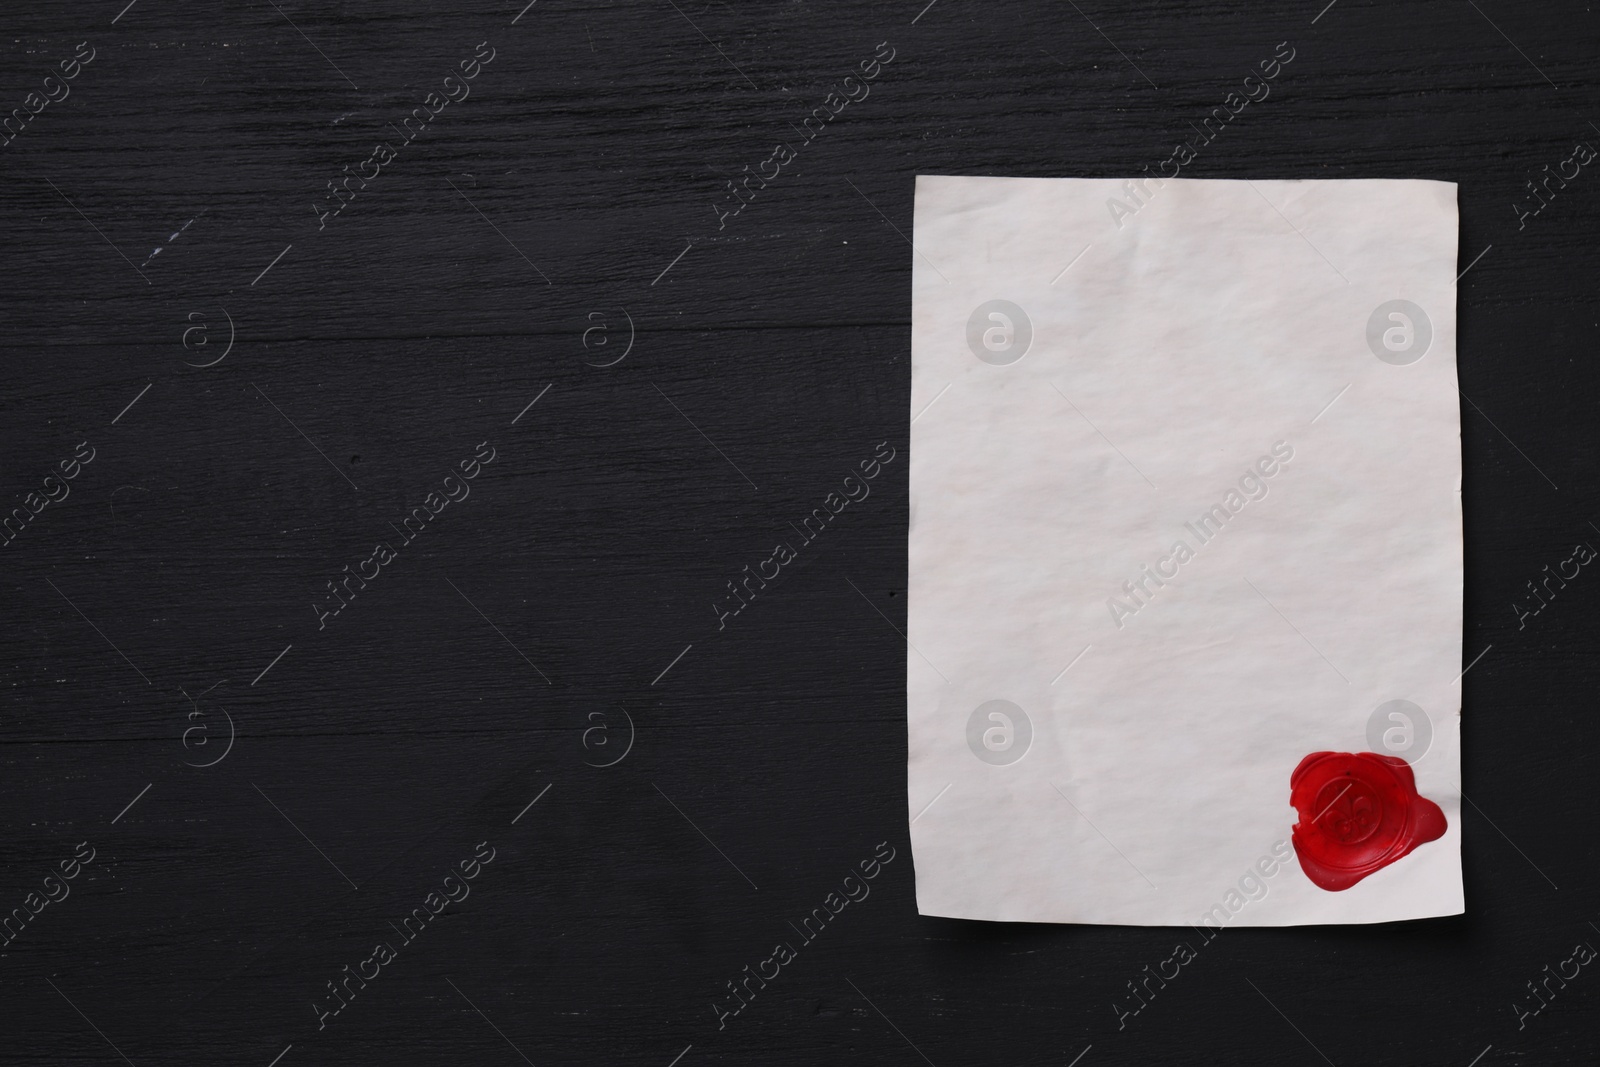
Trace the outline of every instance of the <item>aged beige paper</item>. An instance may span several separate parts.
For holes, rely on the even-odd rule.
[[[1459,742],[1462,599],[1459,414],[1455,366],[1456,189],[1452,183],[1404,180],[1268,181],[1027,179],[919,176],[914,235],[908,633],[908,810],[921,912],[984,920],[1207,926],[1377,922],[1461,912]],[[1418,796],[1436,805],[1448,829],[1336,891],[1315,884],[1296,853],[1289,778],[1308,755],[1319,752],[1384,754],[1409,764]],[[1349,853],[1375,854],[1393,828],[1374,793],[1334,786],[1307,826]]]

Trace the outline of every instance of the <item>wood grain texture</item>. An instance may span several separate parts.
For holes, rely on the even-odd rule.
[[[1521,1027],[1512,1003],[1596,929],[1596,587],[1586,575],[1522,629],[1508,604],[1600,521],[1593,499],[1598,177],[1587,169],[1519,228],[1524,183],[1599,137],[1595,15],[1581,3],[1382,3],[767,2],[308,3],[97,0],[24,6],[0,14],[0,116],[9,114],[85,41],[95,56],[0,152],[0,438],[8,510],[87,440],[96,458],[0,552],[7,622],[0,654],[0,913],[23,902],[85,840],[96,858],[0,952],[0,1063],[453,1064],[1159,1063],[1593,1064],[1598,977],[1585,970]],[[1185,171],[1195,177],[1420,177],[1460,182],[1462,269],[1459,297],[1468,656],[1490,649],[1465,677],[1465,917],[1376,927],[1229,930],[1121,1030],[1111,1006],[1185,931],[965,923],[917,916],[904,791],[904,615],[912,180],[917,173],[1123,177],[1157,162],[1281,40],[1298,52],[1275,86]],[[711,604],[883,440],[899,457],[762,596],[720,630]],[[710,1005],[883,840],[899,851],[880,877],[723,1029]],[[761,160],[884,40],[894,61],[741,215],[718,227],[727,181]],[[323,1029],[313,1006],[484,840],[497,857]],[[485,440],[496,458],[324,628],[313,605]],[[339,215],[318,227],[327,184],[364,159],[483,41],[495,57]]]

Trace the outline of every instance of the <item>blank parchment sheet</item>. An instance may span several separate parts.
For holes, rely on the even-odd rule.
[[[915,184],[907,681],[909,818],[920,912],[978,920],[1212,927],[1381,922],[1461,913],[1459,732],[1462,656],[1461,452],[1455,335],[1458,211],[1454,183],[1416,180],[1114,180],[920,176]]]

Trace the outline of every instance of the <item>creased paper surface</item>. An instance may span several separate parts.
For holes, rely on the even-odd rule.
[[[1455,358],[1456,190],[1452,183],[1402,180],[1271,181],[1026,179],[924,176],[917,178],[914,240],[908,623],[908,808],[921,912],[983,920],[1213,926],[1377,922],[1461,912],[1459,747],[1462,597],[1459,415]],[[1317,751],[1393,754],[1411,765],[1418,793],[1443,809],[1447,832],[1339,892],[1313,885],[1291,847],[1290,773]]]

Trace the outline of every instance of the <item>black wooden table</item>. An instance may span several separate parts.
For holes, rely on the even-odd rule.
[[[486,2],[447,5],[99,0],[9,8],[0,18],[0,320],[4,325],[4,633],[0,720],[0,1061],[9,1064],[937,1064],[1594,1064],[1597,974],[1573,958],[1598,944],[1594,692],[1600,579],[1583,573],[1534,615],[1514,607],[1578,542],[1594,540],[1596,272],[1597,15],[1579,2],[971,3]],[[1295,60],[1187,169],[1188,177],[1424,177],[1461,183],[1460,344],[1467,566],[1465,694],[1465,917],[1369,927],[1228,930],[1131,1015],[1129,993],[1190,931],[983,924],[918,917],[906,829],[904,610],[912,182],[917,173],[1124,177],[1157,163],[1282,41]],[[880,450],[893,454],[874,486],[734,616],[727,591],[848,473]],[[808,940],[794,927],[865,861],[878,863],[869,891]],[[783,942],[795,951],[771,981],[748,981]]]

